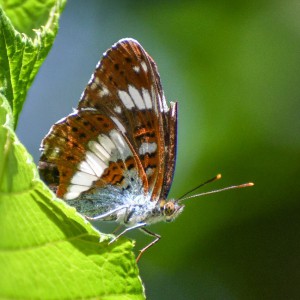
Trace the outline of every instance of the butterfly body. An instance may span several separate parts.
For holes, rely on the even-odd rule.
[[[172,221],[182,210],[184,206],[177,204],[175,200],[164,201],[163,199],[156,202],[151,201],[150,195],[146,196],[140,193],[133,194],[132,192],[125,191],[121,191],[112,186],[108,186],[105,190],[101,189],[100,193],[97,193],[97,190],[91,193],[82,194],[79,198],[67,201],[68,204],[74,207],[81,213],[90,219],[95,219],[105,221],[113,221],[128,227],[135,226],[140,223],[147,225],[163,221]]]

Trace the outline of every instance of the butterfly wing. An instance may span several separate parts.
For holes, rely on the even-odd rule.
[[[139,43],[132,39],[122,39],[107,51],[97,67],[85,91],[79,104],[79,108],[93,107],[102,111],[109,115],[124,133],[133,147],[135,152],[139,158],[147,178],[147,186],[146,191],[152,195],[152,200],[155,201],[162,197],[166,198],[171,185],[175,166],[176,151],[177,109],[177,103],[171,103],[170,109],[165,99],[156,64]]]
[[[39,164],[40,174],[45,181],[56,192],[57,196],[69,201],[76,201],[75,206],[80,205],[80,199],[89,199],[89,195],[97,194],[103,201],[111,204],[105,209],[112,209],[117,205],[121,205],[123,193],[142,194],[151,194],[151,199],[156,201],[162,196],[166,196],[170,187],[175,167],[177,106],[174,102],[169,109],[164,97],[159,77],[155,63],[138,42],[131,39],[125,39],[120,41],[107,51],[98,65],[82,96],[77,110],[54,125],[42,142],[41,148],[43,152]],[[85,207],[85,212],[89,211],[91,215],[99,214],[99,208],[89,208]],[[101,208],[105,207],[102,202]]]

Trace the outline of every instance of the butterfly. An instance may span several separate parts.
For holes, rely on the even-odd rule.
[[[175,200],[166,200],[172,183],[175,168],[177,129],[177,102],[167,103],[165,98],[156,64],[151,57],[135,39],[127,38],[119,41],[105,52],[81,97],[76,110],[53,125],[41,144],[42,154],[39,163],[39,172],[41,177],[57,196],[65,201],[90,220],[114,221],[126,227],[113,241],[128,231],[137,228],[154,237],[153,241],[141,250],[137,258],[137,262],[143,253],[160,239],[159,235],[148,230],[146,226],[161,221],[173,221],[183,210],[184,206]]]

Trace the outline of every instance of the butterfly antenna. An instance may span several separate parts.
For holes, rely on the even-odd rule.
[[[178,201],[180,200],[184,200],[183,198],[189,194],[193,192],[203,186],[207,184],[218,180],[221,179],[222,175],[220,174],[218,174],[212,178],[208,180],[203,183],[202,183],[191,190],[187,192],[180,197],[179,196]]]
[[[202,193],[189,196],[184,198],[181,198],[178,200],[182,201],[193,198],[200,197],[206,195],[220,192],[232,189],[244,188],[247,187],[254,186],[254,183],[250,182],[248,183],[237,185],[227,187],[215,190]]]

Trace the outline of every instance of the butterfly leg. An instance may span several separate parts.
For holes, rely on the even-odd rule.
[[[118,235],[109,242],[109,245],[116,241],[119,238],[127,232],[134,229],[139,228],[140,228],[146,225],[146,223],[139,223],[131,227],[129,227],[124,230]]]
[[[139,254],[136,260],[136,262],[138,262],[145,251],[151,247],[161,239],[161,236],[155,233],[151,232],[144,227],[140,228],[140,230],[141,230],[146,233],[146,234],[151,236],[154,237],[155,237],[155,239],[145,247],[142,249],[141,249]]]

